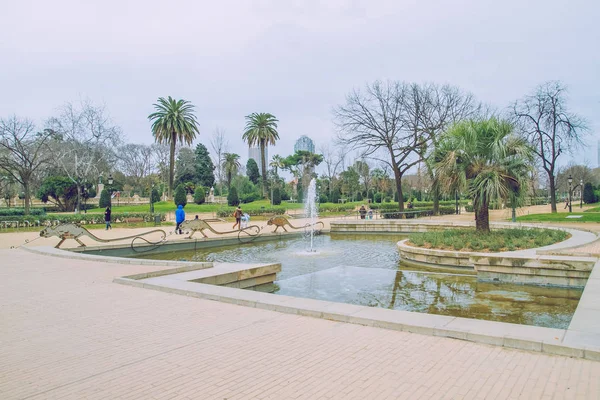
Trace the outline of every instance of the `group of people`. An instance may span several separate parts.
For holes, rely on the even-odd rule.
[[[364,205],[361,205],[360,209],[359,210],[359,214],[361,219],[372,219],[373,217],[373,212],[371,209],[367,210]]]

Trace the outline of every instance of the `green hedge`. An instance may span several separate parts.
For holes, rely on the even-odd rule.
[[[397,210],[397,208],[391,209],[380,209],[379,211],[382,218],[387,219],[401,219],[403,215],[408,219],[412,218],[416,218],[425,216],[429,216],[433,214],[433,209],[428,207],[415,207],[411,209],[406,209],[402,213]],[[445,206],[440,206],[439,211],[440,215],[446,215],[455,214],[455,207]],[[418,213],[412,213],[410,212],[421,211]]]
[[[252,209],[244,210],[244,207],[241,207],[244,213],[246,213],[251,216],[259,216],[267,214],[284,215],[287,209],[283,207],[273,207],[261,209]],[[217,216],[221,218],[232,217],[233,213],[236,209],[233,207],[228,207],[217,211]]]
[[[22,223],[26,221],[34,225],[38,220],[42,224],[48,222],[53,223],[58,220],[61,223],[72,223],[95,224],[104,224],[104,214],[89,214],[70,214],[58,215],[54,214],[39,216],[28,216],[0,217],[0,221],[11,221]],[[124,218],[142,218],[146,222],[152,222],[154,219],[154,215],[160,215],[162,221],[166,221],[166,214],[138,213],[112,213],[111,215],[111,220],[114,222],[124,222]]]
[[[355,209],[357,205],[353,204],[341,204],[325,203],[319,205],[319,212],[336,212],[351,211]]]
[[[5,216],[23,216],[24,214],[24,209],[22,208],[3,208],[5,209],[0,209],[0,217]],[[45,215],[47,211],[43,208],[30,208],[30,215],[32,216],[41,215]]]

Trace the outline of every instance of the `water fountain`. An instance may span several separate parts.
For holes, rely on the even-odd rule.
[[[317,198],[316,187],[316,180],[313,178],[310,182],[308,190],[305,201],[305,215],[309,217],[309,225],[306,227],[309,229],[310,239],[310,252],[315,252],[314,247],[314,239],[315,227],[316,221],[318,217]]]

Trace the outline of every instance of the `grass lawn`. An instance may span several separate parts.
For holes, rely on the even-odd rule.
[[[520,222],[600,222],[600,213],[590,212],[582,212],[577,212],[570,213],[566,212],[552,213],[536,214],[532,214],[520,216],[516,219]],[[572,218],[566,218],[570,216]]]
[[[561,230],[545,229],[532,228],[528,229],[512,228],[508,229],[493,230],[488,234],[482,234],[470,229],[449,229],[442,231],[434,231],[430,232],[413,234],[409,236],[409,244],[417,247],[459,251],[472,251],[493,252],[510,251],[540,247],[566,240],[571,235]]]
[[[185,207],[185,211],[188,213],[203,213],[214,212],[230,207],[224,204],[214,204],[216,203],[198,205],[194,203],[188,203]],[[113,202],[112,211],[116,213],[130,212],[134,213],[149,212],[149,204],[135,205],[127,205],[117,206],[117,204]],[[174,212],[176,208],[173,202],[169,201],[154,203],[155,212],[159,213]],[[260,200],[250,203],[240,205],[245,209],[259,209],[262,207],[271,208],[269,200]],[[282,202],[281,206],[274,206],[277,207],[284,207],[288,209],[303,209],[303,203],[292,203]],[[95,208],[88,210],[88,213],[103,213],[105,208]]]

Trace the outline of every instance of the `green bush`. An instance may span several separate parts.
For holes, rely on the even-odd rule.
[[[176,206],[182,205],[184,207],[186,206],[187,202],[186,190],[183,184],[179,184],[181,185],[178,185],[175,191],[174,198],[174,202]]]
[[[567,232],[561,230],[532,228],[530,229],[511,228],[494,230],[487,234],[477,232],[472,229],[446,229],[442,231],[434,231],[409,235],[410,243],[415,246],[447,250],[478,251],[489,251],[493,252],[524,249],[545,246],[565,240],[570,236]]]
[[[246,213],[251,216],[272,215],[281,215],[285,214],[286,210],[284,207],[269,207],[271,208],[258,209],[242,210]],[[231,207],[229,208],[225,208],[217,211],[217,216],[221,218],[231,217],[235,209],[235,208]]]
[[[0,209],[0,217],[3,216],[24,216],[24,209],[22,208],[6,208],[4,209]],[[43,208],[30,208],[30,215],[32,216],[45,215],[47,211]]]
[[[194,194],[194,203],[197,204],[201,204],[205,203],[205,193],[204,188],[201,187],[201,186],[197,186],[195,191]]]
[[[383,196],[382,193],[379,192],[374,194],[374,203],[381,203],[382,201]]]
[[[105,208],[110,206],[111,204],[111,199],[109,191],[107,189],[103,189],[100,196],[99,205],[100,208]]]
[[[328,201],[328,197],[324,194],[320,194],[319,197],[319,203],[327,203]]]
[[[237,192],[237,190],[233,185],[230,189],[230,190],[227,197],[228,205],[231,206],[236,206],[239,204],[239,200]]]
[[[281,188],[277,187],[273,189],[273,192],[272,205],[280,205],[282,200],[281,195],[280,189]]]
[[[251,193],[241,194],[239,197],[241,203],[250,203],[257,200],[259,200],[263,197],[259,194],[254,192],[255,193]]]
[[[151,194],[151,201],[154,203],[160,202],[160,195],[157,189],[155,188],[153,188]]]
[[[14,221],[22,223],[26,221],[32,224],[34,224],[38,222],[42,224],[51,223],[72,223],[95,224],[104,224],[104,215],[100,213],[88,214],[50,214],[35,216],[22,216],[0,217],[0,221]],[[159,215],[162,221],[166,221],[166,215],[158,213],[118,213],[112,212],[111,217],[113,222],[123,222],[127,218],[141,218],[146,222],[152,222],[154,219],[154,215]]]
[[[597,202],[598,199],[595,195],[594,190],[592,184],[588,182],[589,183],[585,183],[583,193],[583,201],[587,204],[591,204]]]

